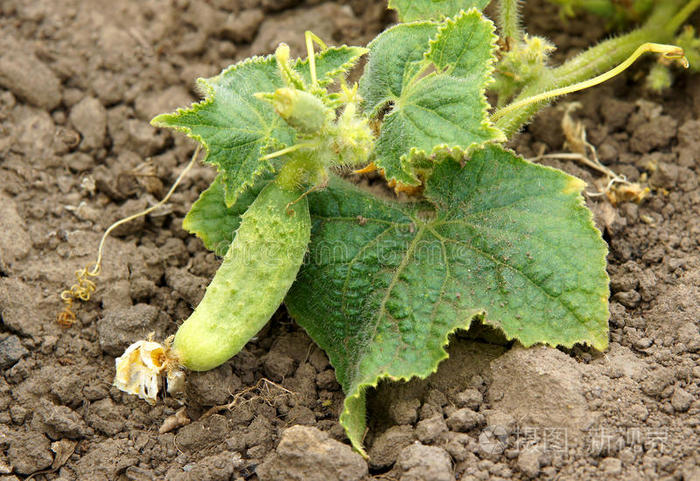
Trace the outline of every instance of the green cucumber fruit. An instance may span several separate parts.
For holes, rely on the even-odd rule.
[[[217,367],[238,353],[244,346],[268,321],[280,305],[295,279],[304,257],[310,238],[310,216],[306,197],[299,199],[301,192],[284,188],[272,181],[262,191],[243,216],[235,237],[221,265],[207,289],[204,297],[193,313],[178,329],[172,346],[179,363],[192,371],[205,371]],[[294,204],[287,207],[289,203],[299,200]]]

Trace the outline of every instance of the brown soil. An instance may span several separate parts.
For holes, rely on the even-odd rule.
[[[193,82],[253,53],[269,53],[283,39],[299,53],[305,28],[334,43],[364,44],[392,20],[381,2],[354,0],[335,2],[280,0],[94,0],[3,0],[0,4],[0,358],[0,481],[27,479],[91,480],[420,479],[700,479],[700,251],[700,84],[698,75],[679,75],[673,91],[662,97],[647,93],[634,73],[578,98],[584,107],[577,112],[603,162],[634,181],[647,176],[654,190],[643,204],[624,203],[614,208],[601,197],[587,199],[611,248],[611,345],[608,353],[540,348],[526,350],[500,341],[497,333],[478,327],[455,337],[450,346],[451,356],[429,380],[383,385],[370,394],[369,464],[350,451],[338,421],[343,397],[326,357],[282,310],[236,358],[214,371],[189,376],[183,412],[169,420],[184,404],[170,397],[152,407],[111,387],[115,359],[130,342],[153,332],[158,339],[173,332],[196,304],[217,267],[217,258],[180,227],[185,212],[213,177],[212,169],[200,165],[187,177],[166,208],[125,226],[109,239],[97,294],[78,309],[78,324],[67,330],[55,325],[59,292],[73,282],[73,271],[92,263],[100,235],[113,221],[157,201],[189,159],[194,145],[182,137],[149,127],[151,116],[187,104],[197,97]],[[567,46],[559,55],[568,56],[603,34],[596,20],[577,21],[564,28],[552,8],[539,6],[532,30]],[[560,109],[548,109],[514,141],[514,148],[525,157],[564,149]],[[584,178],[594,192],[599,176],[572,162],[549,163]],[[212,406],[228,403],[231,408],[201,416]],[[159,434],[165,422],[172,430]]]

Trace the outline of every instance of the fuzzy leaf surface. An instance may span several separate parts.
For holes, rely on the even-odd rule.
[[[362,55],[368,52],[366,48],[342,45],[338,47],[331,47],[315,55],[315,59],[317,79],[320,86],[325,86],[331,83],[340,75],[346,73],[353,68]],[[301,75],[307,85],[311,85],[311,77],[308,59],[301,59],[296,62],[295,68]]]
[[[401,22],[410,22],[424,20],[440,20],[446,17],[451,17],[455,16],[462,10],[467,10],[473,7],[480,9],[485,8],[491,0],[390,0],[388,7],[397,11]]]
[[[494,33],[494,26],[492,22],[484,18],[482,13],[475,10],[462,13],[454,19],[447,19],[441,26],[435,38],[430,43],[430,50],[426,53],[426,57],[440,71],[479,85],[484,85],[493,70],[493,51],[496,46],[496,37]]]
[[[477,10],[471,10],[441,24],[427,22],[400,25],[384,32],[370,46],[369,64],[360,84],[366,110],[376,116],[388,108],[388,113],[384,115],[379,138],[376,144],[376,164],[385,171],[386,177],[409,185],[417,185],[419,181],[416,175],[417,166],[439,150],[456,149],[466,153],[487,142],[504,140],[502,133],[489,122],[485,89],[489,81],[492,68],[495,39],[493,24]]]
[[[273,163],[259,158],[270,150],[291,144],[294,138],[294,132],[274,111],[271,105],[252,96],[257,92],[271,92],[283,86],[274,58],[268,56],[249,59],[230,67],[217,76],[199,81],[206,94],[206,99],[186,109],[178,109],[175,113],[159,115],[152,122],[154,126],[176,128],[206,146],[207,154],[205,161],[214,164],[222,175],[227,206],[231,206],[244,191],[253,185],[258,177],[273,170]]]
[[[378,109],[390,102],[395,102],[400,98],[404,88],[420,70],[424,64],[424,57],[429,48],[430,39],[437,33],[439,24],[434,22],[418,22],[411,24],[401,24],[393,27],[382,33],[369,44],[369,61],[360,82],[360,94],[364,100],[364,109],[369,113],[376,114]]]
[[[354,446],[360,450],[365,426],[365,390],[383,378],[400,379],[430,375],[447,355],[444,348],[452,331],[467,328],[476,316],[527,346],[537,343],[568,346],[583,342],[602,350],[607,346],[608,280],[605,268],[606,246],[579,194],[584,182],[556,170],[531,164],[493,144],[473,154],[464,167],[450,159],[437,165],[426,186],[427,204],[402,204],[379,199],[335,178],[327,190],[309,196],[313,226],[309,257],[285,301],[290,313],[328,354],[347,397],[341,420]]]

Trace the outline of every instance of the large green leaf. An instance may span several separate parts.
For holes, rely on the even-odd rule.
[[[441,24],[426,22],[400,25],[386,31],[370,44],[370,61],[360,84],[366,110],[376,117],[389,109],[384,117],[375,150],[377,166],[383,169],[387,178],[409,185],[417,185],[419,181],[416,172],[419,163],[423,164],[437,152],[447,150],[467,152],[488,142],[505,140],[501,132],[490,123],[485,88],[490,79],[495,45],[494,25],[478,11],[473,9]]]
[[[410,22],[420,20],[439,20],[443,18],[456,16],[462,10],[467,10],[473,7],[481,9],[485,8],[491,0],[389,0],[388,7],[397,11],[401,22]]]
[[[606,247],[579,195],[584,182],[556,170],[529,163],[493,144],[473,154],[462,169],[457,161],[446,160],[437,165],[425,188],[428,204],[405,204],[383,201],[340,180],[333,180],[327,190],[310,195],[313,229],[309,257],[286,299],[289,312],[328,354],[347,397],[341,420],[354,446],[360,450],[365,424],[365,390],[382,378],[405,379],[428,376],[447,355],[444,348],[452,331],[467,328],[476,316],[527,346],[537,343],[568,346],[582,342],[603,350],[607,346],[608,280],[605,269]]]
[[[268,56],[249,59],[230,67],[217,76],[209,79],[200,79],[199,82],[206,94],[205,100],[187,109],[178,109],[175,113],[159,115],[152,122],[154,126],[175,128],[184,132],[204,145],[207,150],[206,161],[216,165],[221,174],[226,193],[226,204],[230,206],[234,204],[241,193],[254,184],[256,178],[273,170],[273,162],[261,161],[260,157],[273,148],[291,144],[294,137],[293,131],[274,111],[271,105],[254,97],[254,92],[271,92],[283,86],[274,57]]]

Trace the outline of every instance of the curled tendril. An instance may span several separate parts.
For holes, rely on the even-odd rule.
[[[687,58],[683,49],[679,47],[675,48],[664,52],[662,52],[662,57],[667,60],[673,61],[677,61],[683,68],[689,68],[690,64]]]
[[[100,265],[95,265],[91,271],[86,267],[75,272],[77,282],[71,286],[69,290],[65,290],[59,295],[64,304],[64,310],[60,312],[57,318],[57,323],[63,327],[70,327],[76,323],[76,316],[72,309],[74,300],[78,299],[85,302],[90,300],[92,294],[96,289],[96,284],[88,278],[93,277],[97,277],[100,272]]]
[[[64,309],[58,315],[56,321],[60,326],[68,328],[74,325],[76,321],[76,316],[72,309],[74,300],[89,301],[97,286],[90,278],[99,276],[101,270],[101,266],[104,246],[106,239],[113,230],[120,225],[147,214],[160,207],[167,202],[181,181],[194,164],[202,147],[198,145],[195,150],[191,159],[187,165],[182,171],[167,194],[156,204],[140,212],[122,219],[115,222],[106,230],[101,239],[98,249],[97,259],[92,269],[86,267],[75,272],[77,283],[72,285],[70,288],[61,292],[60,297],[64,305]]]
[[[495,121],[505,116],[518,109],[534,103],[550,100],[557,97],[589,88],[604,82],[616,76],[621,73],[629,67],[642,55],[649,52],[660,54],[662,58],[678,62],[685,68],[689,68],[689,62],[684,53],[684,50],[678,46],[654,43],[644,43],[637,48],[627,59],[617,66],[609,71],[590,79],[567,86],[538,94],[512,103],[498,110],[491,115],[491,120]]]

